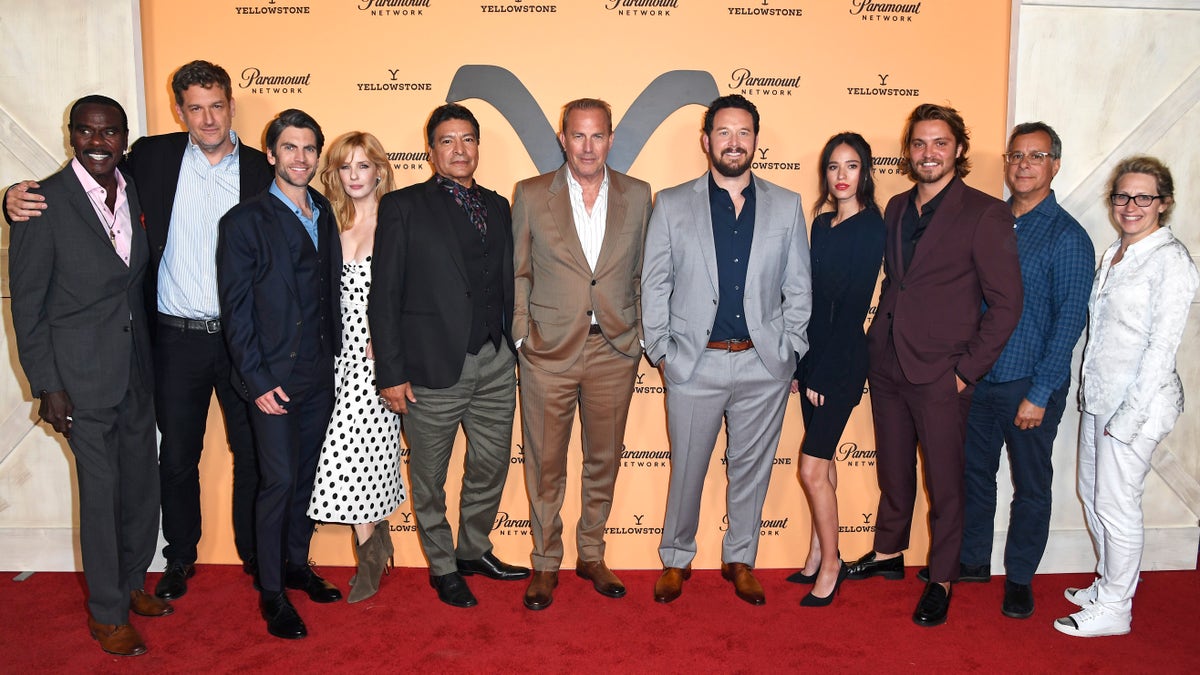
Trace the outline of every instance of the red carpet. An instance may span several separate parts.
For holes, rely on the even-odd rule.
[[[249,579],[236,566],[201,566],[173,615],[155,619],[132,617],[151,650],[141,657],[124,658],[105,655],[87,633],[81,574],[39,573],[23,582],[0,580],[0,673],[122,672],[187,673],[277,672],[300,673],[414,672],[665,673],[837,671],[939,672],[1168,673],[1196,672],[1200,651],[1195,611],[1200,605],[1200,571],[1146,573],[1135,601],[1133,633],[1122,637],[1079,639],[1059,634],[1050,624],[1074,608],[1062,596],[1063,587],[1090,584],[1089,574],[1046,575],[1035,578],[1036,614],[1029,620],[1009,620],[999,612],[1004,580],[956,586],[947,625],[930,629],[915,626],[909,618],[921,591],[912,567],[904,581],[870,580],[846,583],[832,607],[813,609],[797,606],[807,588],[784,583],[785,570],[763,570],[757,573],[767,592],[767,605],[755,608],[737,599],[718,571],[696,571],[680,599],[667,606],[652,602],[655,571],[620,571],[631,595],[619,600],[602,597],[570,571],[562,574],[552,607],[537,613],[520,605],[525,582],[497,582],[474,576],[468,580],[481,605],[464,611],[438,603],[424,569],[402,568],[385,577],[379,595],[360,604],[315,605],[293,590],[292,599],[309,627],[308,639],[282,641],[267,635]],[[351,568],[318,570],[345,591]]]

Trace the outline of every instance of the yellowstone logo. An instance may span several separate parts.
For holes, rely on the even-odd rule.
[[[394,170],[401,171],[425,171],[428,167],[428,154],[424,151],[418,152],[388,152],[387,157]]]
[[[517,442],[514,446],[517,454],[510,456],[510,464],[518,464],[522,465],[525,463],[524,450],[523,444]]]
[[[863,450],[858,448],[857,444],[851,441],[843,443],[838,447],[835,453],[835,460],[846,466],[857,467],[871,467],[875,466],[876,456],[876,450]]]
[[[744,96],[791,96],[800,87],[801,75],[780,75],[755,76],[749,68],[741,67],[732,71],[728,88]]]
[[[644,536],[649,535],[661,536],[663,531],[661,526],[653,526],[644,523],[645,514],[631,514],[631,519],[625,519],[622,525],[608,526],[605,529],[605,534],[610,535],[640,535]]]
[[[757,155],[752,163],[752,169],[758,171],[789,171],[794,172],[801,171],[802,167],[799,162],[789,161],[775,161],[769,158],[770,148],[760,147],[756,149]]]
[[[263,73],[259,68],[251,66],[243,69],[240,75],[239,87],[246,90],[251,94],[271,95],[286,94],[304,94],[304,88],[310,84],[311,72],[302,75],[293,74]]]
[[[762,519],[760,522],[760,536],[781,536],[788,525],[789,517],[785,517],[780,519]],[[729,531],[729,518],[727,514],[722,517],[721,523],[718,527],[718,531],[725,532]]]
[[[875,2],[871,0],[850,0],[851,7],[849,11],[850,15],[859,17],[863,21],[911,22],[914,16],[920,15],[921,2],[909,3]]]
[[[357,7],[359,11],[366,13],[370,16],[423,16],[423,10],[430,7],[430,0],[361,0]]]
[[[891,74],[877,74],[878,81],[878,85],[864,86],[850,86],[846,87],[848,95],[854,96],[883,97],[890,96],[913,97],[920,97],[920,88],[915,88],[888,86],[888,80]]]
[[[361,92],[416,92],[433,91],[433,83],[427,82],[404,81],[399,79],[400,69],[386,69],[389,76],[386,80],[371,82],[361,82],[355,83],[356,89]]]
[[[767,0],[761,0],[761,2],[740,6],[730,6],[726,7],[729,15],[734,16],[759,17],[784,17],[795,18],[803,16],[803,9],[790,7],[772,7]]]
[[[237,6],[234,8],[237,15],[286,15],[309,14],[311,10],[310,6],[306,5],[284,5],[276,4],[276,0],[269,0],[268,4],[255,6]]]
[[[666,389],[660,385],[647,384],[644,379],[647,374],[640,372],[636,374],[636,379],[634,389],[634,394],[650,394],[663,395]]]
[[[497,513],[492,530],[494,532],[505,535],[512,535],[529,536],[531,524],[529,519],[517,519],[511,518],[507,512],[502,511]]]
[[[872,521],[874,513],[862,513],[862,523],[851,525],[847,524],[843,525],[839,525],[839,533],[871,533],[875,532],[875,525]]]
[[[653,467],[668,467],[671,455],[670,450],[628,449],[623,443],[620,456],[622,467],[655,468]]]
[[[487,102],[505,118],[521,140],[539,173],[549,173],[563,164],[563,155],[553,127],[530,92],[513,73],[501,67],[485,65],[466,65],[459,68],[452,80],[446,98],[446,102],[459,102],[469,99],[477,99]],[[706,106],[719,95],[715,80],[709,73],[698,71],[670,71],[655,78],[634,101],[614,130],[614,142],[608,158],[608,166],[620,172],[627,172],[654,131],[675,111],[689,104]]]
[[[415,532],[417,529],[415,522],[413,519],[413,514],[409,511],[397,511],[396,514],[400,515],[402,519],[401,524],[394,524],[387,520],[383,521],[387,523],[391,532]]]
[[[637,17],[670,17],[672,9],[678,9],[678,0],[604,0],[604,5],[607,10],[614,11],[618,16]]]
[[[557,5],[553,4],[539,4],[523,3],[522,0],[515,0],[515,2],[503,4],[480,4],[481,12],[486,14],[497,13],[557,13],[558,9]]]
[[[875,156],[872,160],[871,170],[874,175],[899,175],[903,173],[902,166],[907,162],[907,158],[900,156]]]

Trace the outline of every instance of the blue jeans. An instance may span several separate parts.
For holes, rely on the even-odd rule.
[[[1052,459],[1053,444],[1064,409],[1070,379],[1051,395],[1041,425],[1024,431],[1013,424],[1019,406],[1030,387],[1031,378],[1001,383],[982,381],[978,383],[967,419],[965,486],[966,493],[964,531],[960,559],[963,564],[973,566],[990,564],[994,534],[996,503],[996,481],[1002,444],[1007,447],[1014,490],[1004,560],[1007,580],[1020,584],[1029,584],[1040,563],[1047,542],[1052,501],[1051,488],[1053,474]]]

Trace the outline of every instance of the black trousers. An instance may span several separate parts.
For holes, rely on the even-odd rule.
[[[194,563],[202,530],[201,520],[199,467],[209,409],[214,390],[223,413],[227,438],[233,457],[233,495],[232,514],[236,549],[243,561],[251,560],[255,555],[254,513],[258,476],[254,439],[249,420],[247,403],[237,395],[231,382],[231,364],[223,334],[169,327],[159,323],[154,346],[156,387],[155,396],[157,424],[161,435],[159,465],[163,533],[167,543],[162,553],[168,562]]]

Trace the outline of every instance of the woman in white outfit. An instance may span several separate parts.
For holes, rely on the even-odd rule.
[[[1185,328],[1188,311],[1200,281],[1188,251],[1166,226],[1174,204],[1171,172],[1156,158],[1140,156],[1122,160],[1114,169],[1110,185],[1111,218],[1121,237],[1104,252],[1090,295],[1088,337],[1083,359],[1081,390],[1082,411],[1078,484],[1088,526],[1098,552],[1097,579],[1086,589],[1067,588],[1065,596],[1082,609],[1055,622],[1055,628],[1064,633],[1084,637],[1127,634],[1130,630],[1132,599],[1138,582],[1144,537],[1141,500],[1154,449],[1171,430],[1183,407],[1183,394],[1175,359]]]

